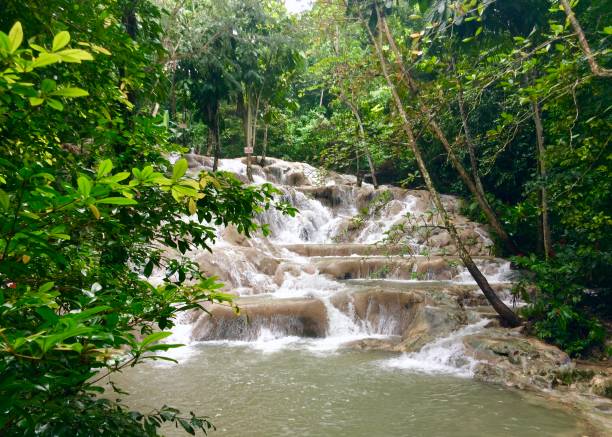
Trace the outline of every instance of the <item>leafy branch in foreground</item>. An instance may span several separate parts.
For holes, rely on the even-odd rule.
[[[105,390],[96,383],[108,375],[150,359],[171,359],[158,354],[181,345],[163,343],[178,313],[203,307],[204,301],[232,305],[232,296],[220,291],[221,284],[203,276],[196,265],[181,256],[194,249],[210,249],[215,237],[215,226],[233,225],[246,236],[267,228],[254,222],[254,215],[272,206],[290,214],[293,209],[273,199],[277,192],[272,186],[244,187],[234,176],[224,173],[190,172],[185,158],[171,164],[163,157],[173,150],[162,125],[125,110],[135,106],[118,97],[90,96],[87,90],[70,85],[91,73],[111,89],[123,87],[111,79],[118,66],[101,63],[101,71],[91,71],[86,65],[94,56],[82,49],[70,48],[71,36],[66,30],[56,33],[49,50],[32,37],[23,49],[23,31],[20,22],[14,24],[8,34],[0,34],[0,435],[116,435],[157,435],[162,423],[171,422],[192,434],[198,429],[206,433],[212,426],[208,419],[191,413],[188,417],[167,406],[147,414],[132,412],[118,402],[98,396]],[[109,59],[112,51],[92,42],[76,42]],[[138,57],[119,60],[141,69],[146,61]],[[87,114],[106,114],[120,123],[110,124]],[[77,148],[67,145],[71,140],[82,145]],[[72,126],[84,127],[76,135]],[[71,70],[65,64],[80,66]],[[156,281],[147,280],[155,273]]]

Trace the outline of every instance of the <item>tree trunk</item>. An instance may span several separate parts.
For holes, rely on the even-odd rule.
[[[249,99],[246,104],[246,112],[244,120],[245,143],[246,165],[247,167],[246,172],[248,180],[251,182],[253,181],[252,171],[251,164],[251,152],[246,151],[251,147],[252,141],[252,134],[253,132],[251,127],[252,119],[252,111],[251,109],[252,103]]]
[[[213,171],[217,171],[218,167],[218,164],[220,156],[221,145],[220,140],[220,112],[218,106],[217,107],[216,113],[213,122],[213,127],[212,127],[214,139],[214,152]]]
[[[207,148],[206,153],[207,156],[212,156],[213,151],[216,150],[215,133],[215,123],[218,118],[218,114],[219,110],[218,108],[218,104],[214,105],[209,103],[206,110],[207,112],[207,120],[206,120],[208,128]]]
[[[171,79],[170,102],[170,120],[175,120],[177,104],[176,99],[176,78],[175,65],[172,66]]]
[[[373,184],[376,190],[378,188],[378,184],[372,159],[370,151],[366,141],[366,137],[365,132],[360,114],[358,109],[354,103],[347,98],[341,91],[339,96],[342,101],[347,105],[353,114],[358,124],[359,133],[360,137],[360,143],[363,147],[371,174]]]
[[[212,156],[212,153],[214,149],[214,132],[212,126],[208,126],[207,145],[206,152],[206,156]]]
[[[472,172],[472,176],[476,187],[481,196],[485,197],[485,193],[479,174],[478,167],[478,163],[475,152],[475,146],[472,140],[469,127],[467,115],[464,102],[462,85],[459,78],[457,78],[458,88],[458,104],[467,146],[470,160],[470,164]]]
[[[262,144],[262,153],[261,157],[260,164],[263,168],[265,165],[266,156],[267,150],[268,134],[268,130],[269,126],[268,123],[264,122],[264,130]]]
[[[544,136],[543,127],[541,119],[541,111],[539,103],[536,98],[532,98],[532,104],[533,118],[536,131],[537,149],[538,163],[541,187],[540,189],[541,209],[541,231],[544,255],[547,260],[552,256],[552,246],[549,216],[548,197],[546,185],[547,169],[546,171]]]
[[[595,76],[606,77],[612,77],[612,69],[602,68],[596,61],[584,32],[573,11],[568,0],[560,0],[560,3],[578,37],[579,43],[582,50],[586,57],[591,70]]]
[[[516,254],[520,253],[518,249],[496,215],[483,193],[479,192],[477,187],[470,177],[464,166],[455,154],[450,143],[435,119],[431,110],[423,102],[419,102],[421,110],[426,119],[430,120],[429,124],[434,135],[439,139],[447,153],[450,160],[462,180],[474,197],[485,215],[491,227],[503,243],[511,253]],[[402,56],[388,27],[386,20],[383,16],[380,23],[390,47],[395,57],[396,63],[400,69],[401,75],[410,90],[414,96],[418,96],[418,87],[407,70],[405,69]]]
[[[257,127],[257,117],[259,109],[261,90],[256,93],[253,87],[249,85],[244,96],[244,101],[239,100],[243,98],[243,94],[239,94],[238,111],[242,116],[243,122],[243,128],[245,136],[246,171],[248,180],[253,183],[252,166],[252,155],[255,145],[255,139]]]
[[[476,282],[491,305],[505,322],[511,326],[517,326],[521,324],[520,320],[514,312],[504,304],[492,288],[485,277],[480,271],[465,248],[452,221],[449,216],[434,185],[413,133],[413,129],[395,85],[391,80],[382,49],[382,28],[379,33],[380,41],[375,37],[366,23],[364,23],[373,43],[381,68],[384,77],[391,91],[394,102],[397,109],[410,147],[415,157],[420,172],[430,193],[435,207],[440,215],[459,253],[460,258]],[[383,26],[382,22],[384,19],[381,15],[378,7],[375,3],[379,26]]]

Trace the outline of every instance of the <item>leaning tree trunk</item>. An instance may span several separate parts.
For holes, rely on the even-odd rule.
[[[598,64],[587,40],[585,34],[572,9],[568,0],[560,0],[560,3],[568,19],[577,35],[580,46],[587,59],[587,61],[592,72],[595,76],[606,77],[612,77],[612,69],[603,68]]]
[[[499,298],[475,263],[463,244],[455,226],[448,214],[434,185],[414,135],[411,123],[405,110],[397,89],[390,76],[383,53],[382,42],[375,37],[366,23],[364,23],[372,41],[380,64],[383,75],[391,91],[394,102],[401,120],[402,126],[408,140],[408,144],[414,155],[420,172],[431,195],[435,207],[441,216],[453,242],[457,248],[460,258],[491,305],[500,316],[504,322],[511,326],[519,326],[521,322],[517,315]],[[382,27],[380,10],[376,7],[379,25]],[[378,34],[382,40],[382,28]]]
[[[471,178],[463,165],[454,152],[452,147],[446,136],[435,119],[432,111],[421,100],[420,107],[431,127],[433,133],[439,139],[447,153],[450,160],[462,180],[474,197],[485,215],[491,227],[510,252],[514,254],[518,254],[519,250],[503,226],[487,200],[484,194],[480,192],[475,183]],[[415,82],[409,73],[405,68],[403,62],[403,58],[397,46],[386,21],[385,17],[381,16],[380,26],[384,32],[387,40],[392,51],[403,78],[413,95],[418,96],[418,88]]]

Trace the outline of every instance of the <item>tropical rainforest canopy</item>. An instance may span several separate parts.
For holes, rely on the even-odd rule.
[[[611,317],[612,251],[612,153],[610,146],[612,115],[611,2],[592,0],[318,0],[303,14],[291,15],[281,0],[0,0],[0,435],[156,435],[162,422],[175,422],[189,432],[212,427],[207,418],[166,407],[140,414],[100,394],[97,382],[106,375],[147,359],[164,359],[151,353],[177,346],[158,342],[169,335],[175,315],[208,302],[232,302],[213,279],[205,277],[189,258],[166,258],[164,246],[184,253],[193,248],[211,249],[215,235],[213,225],[233,224],[245,235],[268,230],[253,218],[268,207],[294,215],[294,208],[277,200],[272,185],[245,185],[227,172],[212,172],[190,177],[185,160],[170,157],[190,151],[217,158],[247,155],[249,166],[264,165],[268,155],[356,175],[358,181],[425,189],[462,196],[464,214],[489,226],[497,241],[496,252],[527,272],[514,291],[528,304],[517,315],[500,302],[490,301],[508,325],[525,324],[529,332],[577,356],[603,356]],[[467,253],[463,261],[488,296]],[[148,280],[153,274],[165,279],[155,284]],[[198,221],[183,221],[184,215],[197,215]]]

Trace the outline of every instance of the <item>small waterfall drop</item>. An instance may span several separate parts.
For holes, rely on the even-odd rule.
[[[470,358],[466,357],[464,353],[463,338],[468,335],[476,333],[482,329],[490,320],[484,319],[472,324],[471,324],[445,337],[439,339],[422,347],[421,351],[405,354],[399,357],[387,360],[381,363],[384,366],[391,368],[413,371],[430,374],[449,374],[462,377],[470,377],[473,373],[473,369],[477,362]]]

